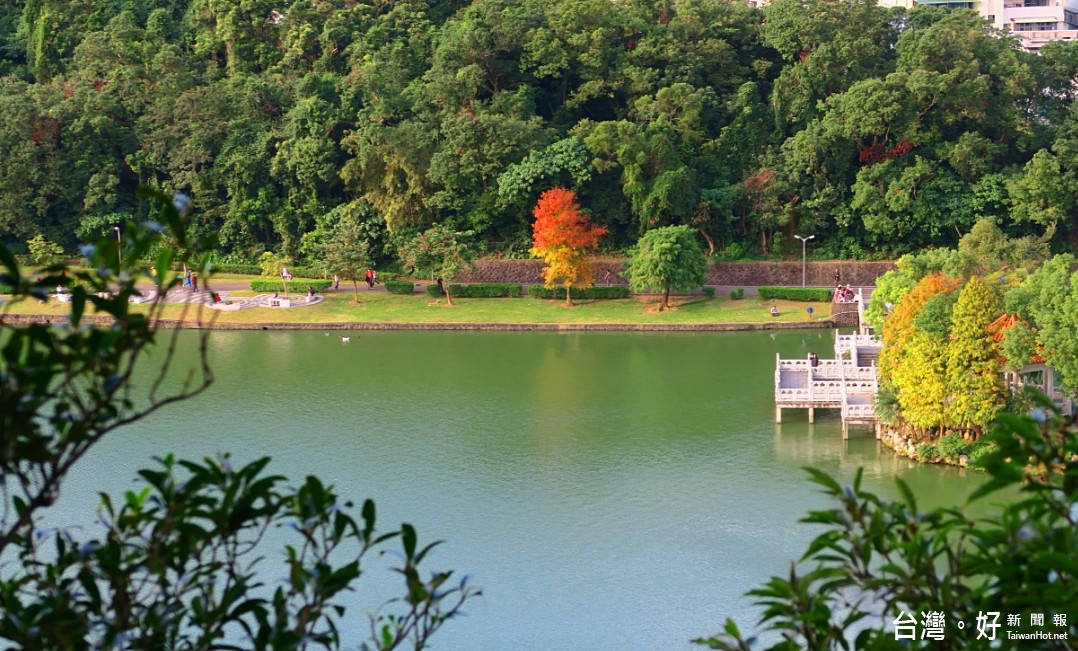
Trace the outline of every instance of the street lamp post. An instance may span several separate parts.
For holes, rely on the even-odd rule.
[[[811,240],[815,238],[814,234],[806,237],[795,235],[794,237],[798,239],[802,242],[802,287],[806,287],[806,244],[808,240]]]
[[[114,231],[115,231],[118,244],[118,274],[120,273],[120,269],[122,266],[122,247],[121,232],[118,226],[114,226]]]

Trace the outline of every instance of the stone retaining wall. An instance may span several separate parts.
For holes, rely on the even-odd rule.
[[[849,328],[857,328],[859,325],[857,307],[856,303],[833,301],[831,305],[831,320],[835,323],[836,327]]]
[[[729,286],[799,286],[801,282],[801,262],[722,262],[710,264],[707,284]],[[878,277],[895,267],[894,262],[866,262],[833,261],[829,262],[809,262],[806,266],[806,285],[834,287],[836,270],[840,273],[840,283],[856,286],[873,286]],[[541,284],[544,262],[529,258],[528,260],[481,260],[476,262],[473,269],[462,274],[459,283],[506,283]],[[597,259],[594,283],[626,285],[627,281],[620,275],[624,268],[625,259]]]

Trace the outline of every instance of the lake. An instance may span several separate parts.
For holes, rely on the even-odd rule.
[[[976,484],[962,470],[913,464],[880,450],[869,429],[855,430],[844,443],[837,413],[818,411],[816,425],[807,425],[805,413],[787,409],[782,426],[774,424],[774,356],[834,355],[831,330],[729,333],[592,333],[352,332],[349,344],[320,332],[215,332],[209,350],[218,381],[204,396],[165,410],[105,440],[70,479],[61,500],[56,523],[90,526],[99,491],[121,492],[155,454],[200,457],[228,450],[241,462],[271,454],[270,470],[296,478],[316,473],[350,500],[375,499],[383,527],[410,521],[424,540],[446,540],[431,557],[427,570],[455,568],[485,593],[466,605],[467,616],[448,624],[434,639],[435,648],[473,651],[691,649],[690,639],[718,632],[729,615],[748,627],[760,611],[743,594],[799,557],[815,531],[796,522],[809,510],[827,505],[800,468],[812,464],[848,482],[862,465],[868,486],[895,497],[894,476],[908,481],[924,507],[960,503]],[[372,567],[370,588],[355,597],[362,608],[376,607],[390,575],[386,568]],[[353,646],[367,625],[359,610],[349,638]],[[193,346],[180,356],[193,360]]]

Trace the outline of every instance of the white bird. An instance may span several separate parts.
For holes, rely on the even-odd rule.
[[[350,340],[350,336],[341,336],[341,341],[344,343],[348,343]]]

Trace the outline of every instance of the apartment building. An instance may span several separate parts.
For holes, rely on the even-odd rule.
[[[1008,30],[1020,38],[1024,49],[1036,52],[1049,41],[1078,39],[1078,0],[879,0],[881,5],[911,8],[918,5],[925,5],[972,9],[976,11],[999,29]],[[767,0],[749,0],[751,6],[762,6]]]

